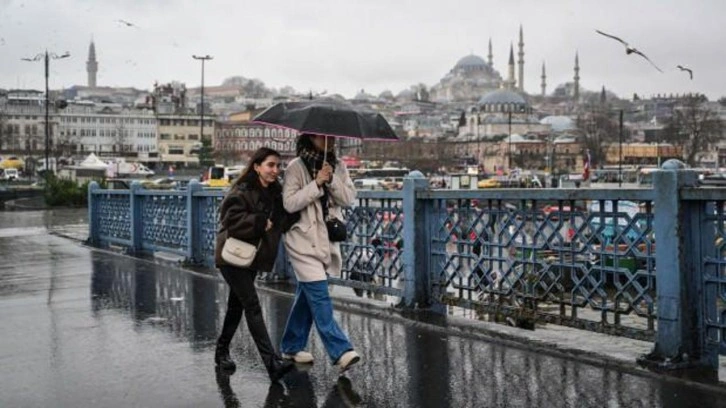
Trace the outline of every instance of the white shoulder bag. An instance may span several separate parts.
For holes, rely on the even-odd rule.
[[[256,246],[241,240],[229,236],[226,240],[222,250],[222,258],[228,264],[240,267],[249,267],[252,263],[259,248],[262,241]]]

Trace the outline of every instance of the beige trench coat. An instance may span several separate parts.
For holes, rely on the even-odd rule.
[[[301,219],[286,232],[283,239],[288,256],[298,281],[307,282],[327,280],[326,274],[339,277],[341,273],[342,263],[340,244],[329,242],[320,201],[324,190],[317,186],[300,158],[296,158],[286,167],[283,186],[283,205],[289,213],[300,211]],[[344,163],[339,161],[328,189],[331,203],[329,214],[343,221],[341,207],[352,205],[357,194]]]

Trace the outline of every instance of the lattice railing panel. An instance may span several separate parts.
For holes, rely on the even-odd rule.
[[[95,205],[98,215],[98,220],[99,236],[106,238],[131,241],[131,220],[130,201],[129,194],[107,193],[105,194],[95,194],[93,205]]]
[[[651,201],[563,200],[546,202],[542,200],[506,200],[434,199],[432,218],[434,222],[431,246],[435,293],[443,302],[497,315],[520,317],[525,315],[534,320],[557,322],[577,327],[647,339],[653,338],[655,326],[655,265]]]
[[[183,194],[168,194],[166,195],[145,195],[139,197],[143,227],[142,232],[142,237],[145,247],[152,249],[159,248],[168,248],[184,251],[188,244],[187,207],[187,197]]]

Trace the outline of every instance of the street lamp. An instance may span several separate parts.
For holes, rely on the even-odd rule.
[[[205,61],[211,60],[214,58],[208,55],[202,56],[192,55],[193,59],[201,61],[201,97],[200,120],[200,142],[204,143],[203,129],[204,131],[204,69]]]
[[[58,55],[54,53],[50,53],[46,50],[45,52],[37,54],[34,58],[21,58],[25,61],[35,62],[44,59],[45,77],[45,174],[48,174],[49,168],[49,157],[50,137],[49,114],[49,86],[48,82],[49,76],[49,59],[61,59],[70,57],[70,53],[66,52],[61,55]]]
[[[511,135],[512,119],[512,115],[511,106],[508,112],[508,169],[511,174],[512,162],[512,146]]]
[[[622,154],[623,132],[623,119],[624,111],[620,108],[619,115],[619,160],[618,165],[619,179],[618,184],[620,188],[622,185],[623,174],[622,173]]]

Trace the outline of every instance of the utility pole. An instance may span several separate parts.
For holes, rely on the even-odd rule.
[[[200,139],[199,139],[202,144],[204,143],[204,136],[203,132],[204,128],[204,72],[205,61],[212,60],[214,57],[207,55],[203,56],[199,56],[193,55],[193,59],[201,61],[201,97],[200,120]]]
[[[622,155],[623,133],[623,119],[624,111],[621,109],[619,112],[619,163],[618,167],[619,171],[619,178],[618,182],[620,188],[622,185],[622,180],[623,176],[622,171]]]
[[[66,52],[60,56],[53,53],[49,53],[46,49],[45,53],[41,53],[32,58],[22,58],[22,60],[34,62],[42,59],[44,60],[45,78],[45,175],[49,170],[49,159],[50,137],[49,110],[49,63],[50,59],[61,59],[70,57],[70,53]]]

